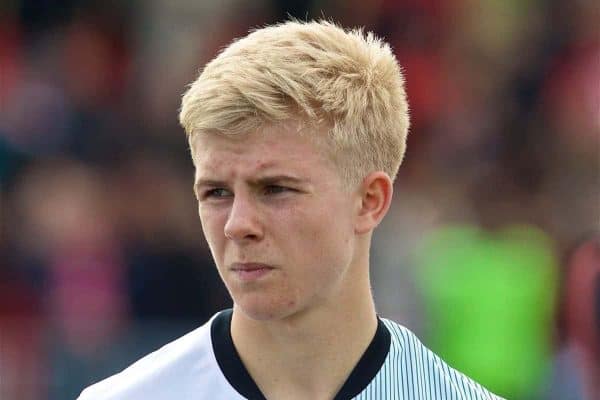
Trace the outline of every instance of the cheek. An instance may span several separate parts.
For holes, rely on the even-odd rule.
[[[337,269],[345,270],[351,262],[354,251],[353,247],[354,239],[354,231],[351,216],[345,204],[336,204],[331,213],[321,216],[321,221],[330,221],[324,224],[320,221],[320,234],[323,239],[321,245],[321,249],[323,258],[328,259],[330,263],[334,264]]]
[[[294,251],[303,262],[305,269],[311,270],[313,276],[321,276],[329,274],[338,274],[345,269],[351,260],[352,252],[352,228],[348,217],[342,213],[333,212],[329,206],[326,211],[309,213],[300,216],[294,222],[298,228],[294,237],[289,238],[290,245],[295,246]]]
[[[223,213],[214,212],[213,210],[207,210],[199,206],[199,215],[202,229],[205,238],[216,262],[218,266],[222,258],[222,248],[224,241],[224,219],[225,217]]]

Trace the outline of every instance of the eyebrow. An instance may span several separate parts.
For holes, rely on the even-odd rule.
[[[294,176],[288,175],[272,175],[250,180],[250,186],[266,186],[278,183],[283,183],[287,182],[297,184],[301,184],[305,183],[305,180]],[[226,187],[229,185],[224,181],[209,179],[199,178],[194,184],[194,190],[197,194],[198,190],[202,187]]]

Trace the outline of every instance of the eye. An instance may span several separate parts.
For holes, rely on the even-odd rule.
[[[290,191],[294,191],[291,188],[277,185],[268,185],[266,186],[265,187],[265,194],[270,195],[282,193]]]
[[[233,195],[230,191],[224,188],[215,188],[213,189],[208,190],[203,194],[202,198],[205,199],[215,198],[216,199],[230,197]]]

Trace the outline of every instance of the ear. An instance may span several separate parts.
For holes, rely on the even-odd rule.
[[[390,206],[393,193],[393,183],[390,177],[384,172],[380,171],[376,171],[371,173],[364,178],[359,188],[360,200],[355,222],[355,232],[358,234],[364,234],[373,230],[381,221],[386,214]]]

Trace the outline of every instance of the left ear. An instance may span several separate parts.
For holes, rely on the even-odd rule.
[[[358,211],[355,222],[355,233],[362,234],[372,231],[381,221],[386,214],[390,206],[393,193],[393,183],[390,177],[384,171],[377,171],[371,173],[364,178],[359,188],[360,201]]]

